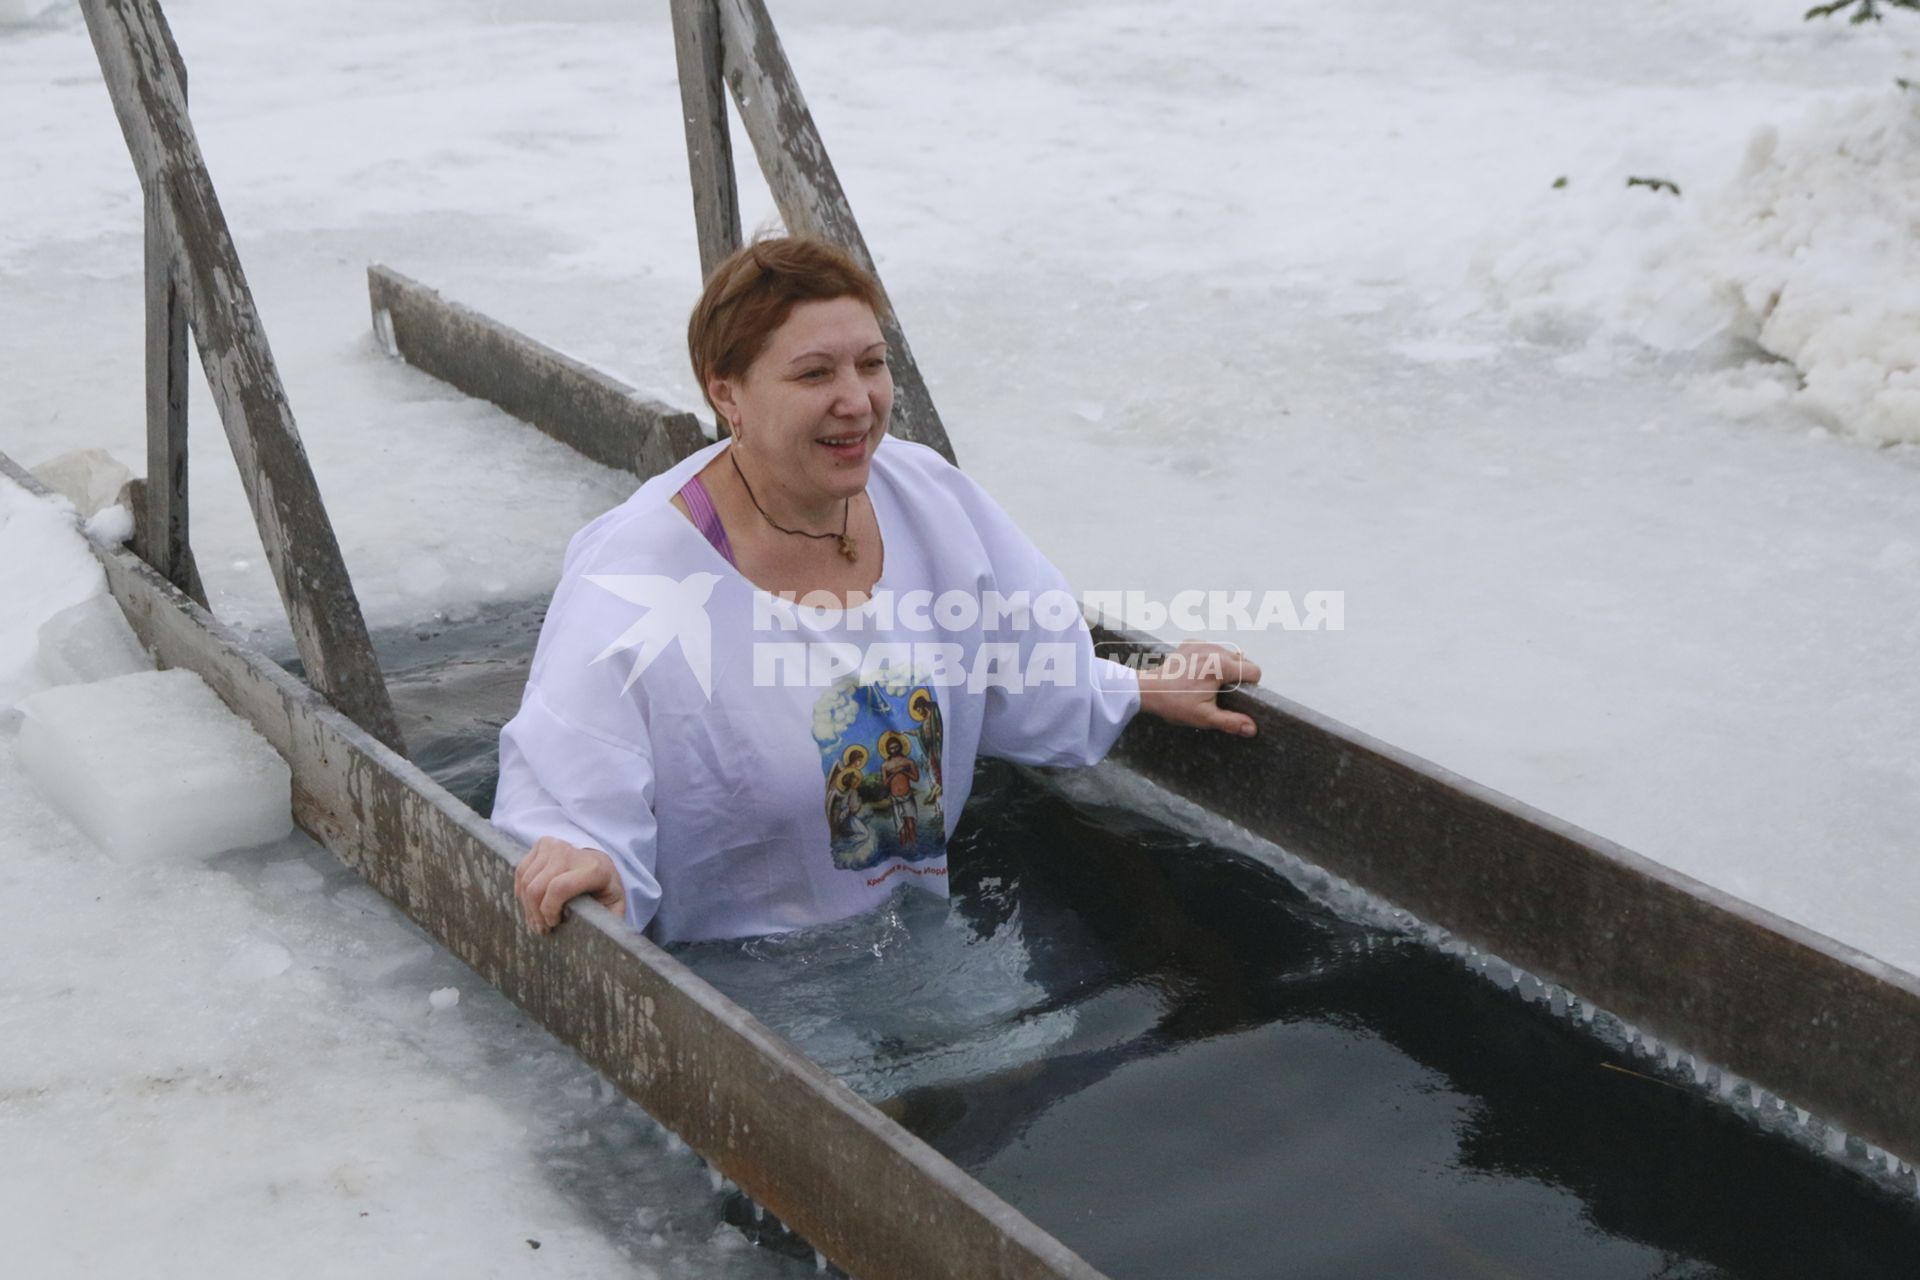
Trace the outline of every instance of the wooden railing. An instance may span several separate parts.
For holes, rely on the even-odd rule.
[[[138,518],[140,552],[168,580],[204,600],[191,552],[188,515],[187,336],[192,334],[310,684],[385,745],[403,751],[398,726],[339,547],[305,452],[255,304],[187,113],[184,64],[156,0],[81,0],[82,11],[145,198],[147,309],[147,415],[149,470]]]

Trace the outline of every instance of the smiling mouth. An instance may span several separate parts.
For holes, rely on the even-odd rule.
[[[863,443],[867,437],[867,431],[862,431],[842,436],[817,438],[816,442],[833,448],[848,448]]]

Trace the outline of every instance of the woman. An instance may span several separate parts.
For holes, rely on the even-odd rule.
[[[1102,757],[1137,710],[1188,725],[1250,736],[1253,721],[1216,705],[1221,682],[1259,680],[1257,667],[1221,650],[1222,679],[1181,690],[1098,657],[1062,578],[976,484],[930,449],[886,435],[894,391],[877,316],[886,304],[877,282],[840,250],[818,240],[782,237],[746,246],[714,270],[688,326],[692,364],[709,403],[732,433],[655,478],[572,539],[518,714],[503,730],[495,824],[533,847],[516,872],[516,891],[535,933],[556,927],[569,900],[586,893],[662,942],[757,935],[837,920],[881,904],[903,880],[945,896],[946,839],[965,802],[977,753],[1048,765],[1089,765]]]

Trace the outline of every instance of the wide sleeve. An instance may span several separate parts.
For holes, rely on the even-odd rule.
[[[611,857],[624,886],[626,919],[636,930],[643,930],[657,911],[661,895],[656,875],[656,825],[654,815],[654,774],[650,752],[643,746],[597,736],[555,710],[537,687],[529,686],[517,715],[503,728],[500,741],[500,777],[491,819],[499,829],[529,846],[548,835],[581,847],[601,850]]]
[[[1139,684],[1134,669],[1096,655],[1091,633],[1066,579],[985,491],[955,468],[947,480],[956,487],[990,564],[989,587],[1008,600],[1024,598],[1033,606],[1026,616],[1008,609],[983,634],[983,645],[994,645],[1023,677],[1015,688],[998,682],[987,687],[980,747],[984,754],[1033,765],[1086,766],[1102,760],[1140,707]]]
[[[650,734],[636,703],[622,686],[626,663],[594,660],[597,645],[619,625],[593,593],[581,593],[579,575],[568,575],[550,606],[520,709],[501,731],[499,782],[491,819],[500,830],[528,845],[547,835],[610,855],[625,889],[627,921],[643,930],[658,911],[661,893],[656,873],[655,775]]]

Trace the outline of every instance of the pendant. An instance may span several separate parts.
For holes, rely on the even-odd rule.
[[[838,536],[840,553],[850,563],[857,563],[857,550],[854,540],[848,536],[843,534]]]

